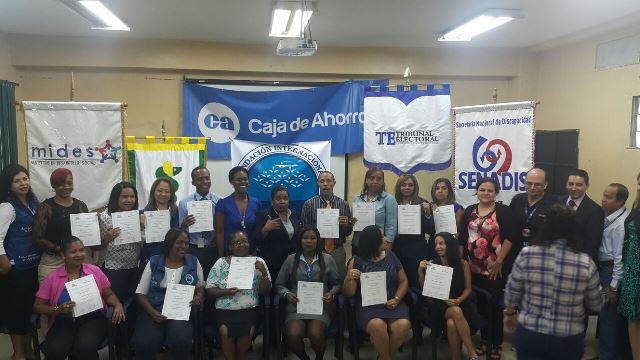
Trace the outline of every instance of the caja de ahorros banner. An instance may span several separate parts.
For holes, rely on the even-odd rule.
[[[379,91],[366,91],[364,103],[365,120],[364,129],[364,162],[367,167],[375,166],[395,172],[396,174],[413,173],[419,170],[439,171],[448,168],[451,164],[451,124],[450,115],[451,105],[449,84],[428,84],[426,90],[419,90],[415,87],[406,92],[403,87],[394,92],[383,88]]]
[[[318,194],[317,177],[319,173],[330,170],[331,142],[325,141],[288,144],[268,144],[237,140],[231,140],[231,158],[232,166],[241,166],[248,169],[249,179],[249,195],[260,199],[264,207],[270,207],[271,191],[275,185],[282,185],[288,188],[290,208],[300,213],[303,203],[310,198]]]
[[[364,120],[363,107],[364,85],[360,82],[350,82],[304,89],[276,91],[239,91],[216,88],[185,82],[183,88],[183,136],[202,136],[208,138],[207,148],[209,159],[231,159],[230,139],[276,144],[288,144],[317,141],[332,141],[332,155],[363,151],[363,124]]]
[[[72,196],[85,202],[90,210],[99,208],[107,205],[110,192],[113,186],[122,180],[122,122],[121,103],[59,102],[22,101],[24,107],[27,135],[27,153],[32,189],[41,201],[54,195],[49,181],[52,170],[63,167],[72,171],[74,182],[74,188]]]
[[[478,202],[476,195],[477,182],[484,177],[493,177],[499,184],[501,189],[496,199],[508,205],[513,196],[524,191],[526,172],[533,167],[533,159],[535,135],[534,128],[534,119],[535,101],[520,102],[459,107],[453,109],[454,116],[455,162],[454,167],[456,200],[465,207]]]

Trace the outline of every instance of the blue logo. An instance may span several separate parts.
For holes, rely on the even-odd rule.
[[[234,130],[235,128],[232,119],[226,116],[219,118],[214,114],[210,114],[205,116],[204,123],[209,129],[214,129],[218,128],[226,130]]]
[[[223,104],[215,102],[211,102],[202,107],[198,116],[198,126],[201,133],[211,141],[215,143],[228,143],[231,139],[236,137],[240,129],[240,124],[237,114],[230,108]]]

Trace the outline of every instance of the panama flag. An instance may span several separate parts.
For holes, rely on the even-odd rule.
[[[154,137],[146,137],[147,143],[135,143],[135,137],[127,136],[125,141],[130,181],[136,188],[138,192],[139,209],[144,208],[149,200],[150,190],[153,183],[157,178],[168,178],[176,193],[177,202],[196,190],[191,183],[190,173],[193,168],[206,165],[206,138],[198,139],[198,143],[189,143],[189,138],[175,138],[167,137],[164,143],[156,143]],[[177,140],[182,143],[172,143]]]

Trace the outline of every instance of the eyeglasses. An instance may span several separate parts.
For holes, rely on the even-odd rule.
[[[249,243],[249,241],[245,239],[240,239],[242,240],[236,240],[232,242],[231,241],[231,246],[235,246],[244,245]]]
[[[537,183],[525,182],[525,187],[527,187],[532,188],[530,187],[536,188],[540,188],[544,187],[545,184],[543,183]]]

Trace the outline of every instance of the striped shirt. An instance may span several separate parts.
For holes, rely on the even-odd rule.
[[[506,287],[505,304],[509,307],[519,307],[518,323],[529,330],[539,333],[563,337],[584,333],[584,320],[587,311],[600,311],[604,301],[596,266],[587,254],[573,252],[566,244],[565,240],[558,240],[549,246],[532,246],[524,248],[516,259]]]
[[[301,220],[304,226],[317,226],[317,209],[322,209],[326,208],[326,202],[321,195],[317,195],[306,201],[303,206],[301,216]],[[334,195],[329,201],[332,209],[339,209],[339,216],[345,216],[352,217],[351,209],[346,201]],[[352,225],[347,225],[345,226],[340,226],[339,231],[339,237],[335,242],[336,247],[344,244],[346,237],[350,235],[353,231]]]

